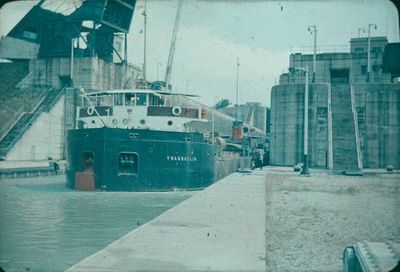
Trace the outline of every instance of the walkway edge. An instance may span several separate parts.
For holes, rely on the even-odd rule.
[[[98,252],[70,268],[66,271],[197,271],[265,271],[265,175],[263,171],[256,171],[251,174],[243,174],[235,173],[228,176],[169,210],[154,219],[117,240]]]

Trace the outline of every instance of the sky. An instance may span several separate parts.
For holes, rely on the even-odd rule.
[[[198,95],[200,101],[208,105],[212,105],[222,98],[226,98],[235,104],[236,92],[237,57],[239,60],[239,104],[254,101],[260,102],[266,106],[270,105],[271,88],[278,83],[280,74],[287,71],[290,53],[299,52],[312,53],[313,35],[307,31],[309,25],[317,26],[318,52],[330,52],[341,49],[347,51],[350,39],[358,36],[359,28],[368,28],[368,24],[377,24],[377,29],[371,29],[371,36],[387,36],[390,42],[399,42],[398,14],[394,5],[388,0],[350,0],[346,1],[332,0],[317,1],[313,0],[306,1],[218,0],[184,0],[178,33],[171,82],[174,87],[174,91]],[[178,0],[147,0],[147,79],[151,81],[157,80],[157,69],[159,80],[163,80],[171,42]],[[143,62],[143,18],[144,0],[138,0],[134,14],[128,38],[128,58],[130,62],[141,67]],[[11,2],[0,9],[0,34],[4,36],[37,1]],[[364,38],[367,33],[360,33]]]

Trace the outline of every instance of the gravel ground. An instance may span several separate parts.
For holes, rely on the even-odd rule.
[[[342,254],[345,246],[364,240],[373,241],[400,240],[400,173],[390,174],[380,173],[366,174],[361,177],[354,177],[338,175],[330,175],[323,171],[311,170],[311,177],[303,177],[289,169],[267,168],[266,185],[266,271],[342,271]]]

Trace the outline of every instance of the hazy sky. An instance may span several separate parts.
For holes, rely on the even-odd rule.
[[[318,43],[321,52],[331,52],[334,45],[336,49],[348,44],[350,38],[358,36],[358,28],[367,28],[369,23],[378,24],[378,29],[371,32],[373,36],[387,36],[390,42],[399,42],[398,14],[395,7],[390,1],[380,0],[369,1],[365,0],[335,1],[331,0],[319,1],[241,1],[237,0],[217,1],[184,0],[180,26],[178,34],[172,78],[174,89],[179,92],[185,92],[187,83],[189,93],[201,95],[199,100],[209,105],[223,97],[235,103],[236,65],[236,57],[240,58],[239,79],[239,103],[250,101],[258,101],[265,105],[269,105],[271,87],[277,82],[279,75],[288,68],[290,51],[304,46],[311,53],[314,37],[307,31],[308,25],[316,25],[318,30]],[[158,63],[163,63],[159,70],[159,80],[163,79],[168,56],[178,0],[147,0],[148,27],[147,56],[147,80],[156,80]],[[143,0],[138,0],[130,31],[128,55],[131,63],[141,66],[143,61],[143,15]],[[28,1],[24,3],[14,3],[4,6],[0,12],[0,34],[5,36],[11,28],[29,9],[36,1]]]

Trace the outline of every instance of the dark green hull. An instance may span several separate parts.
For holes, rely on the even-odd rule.
[[[78,189],[117,191],[164,191],[180,189],[187,190],[201,189],[206,187],[226,175],[236,170],[239,166],[239,158],[234,158],[222,160],[218,156],[221,150],[219,146],[205,143],[201,134],[197,133],[170,132],[162,131],[122,129],[110,128],[71,130],[68,134],[68,154],[67,187]]]

